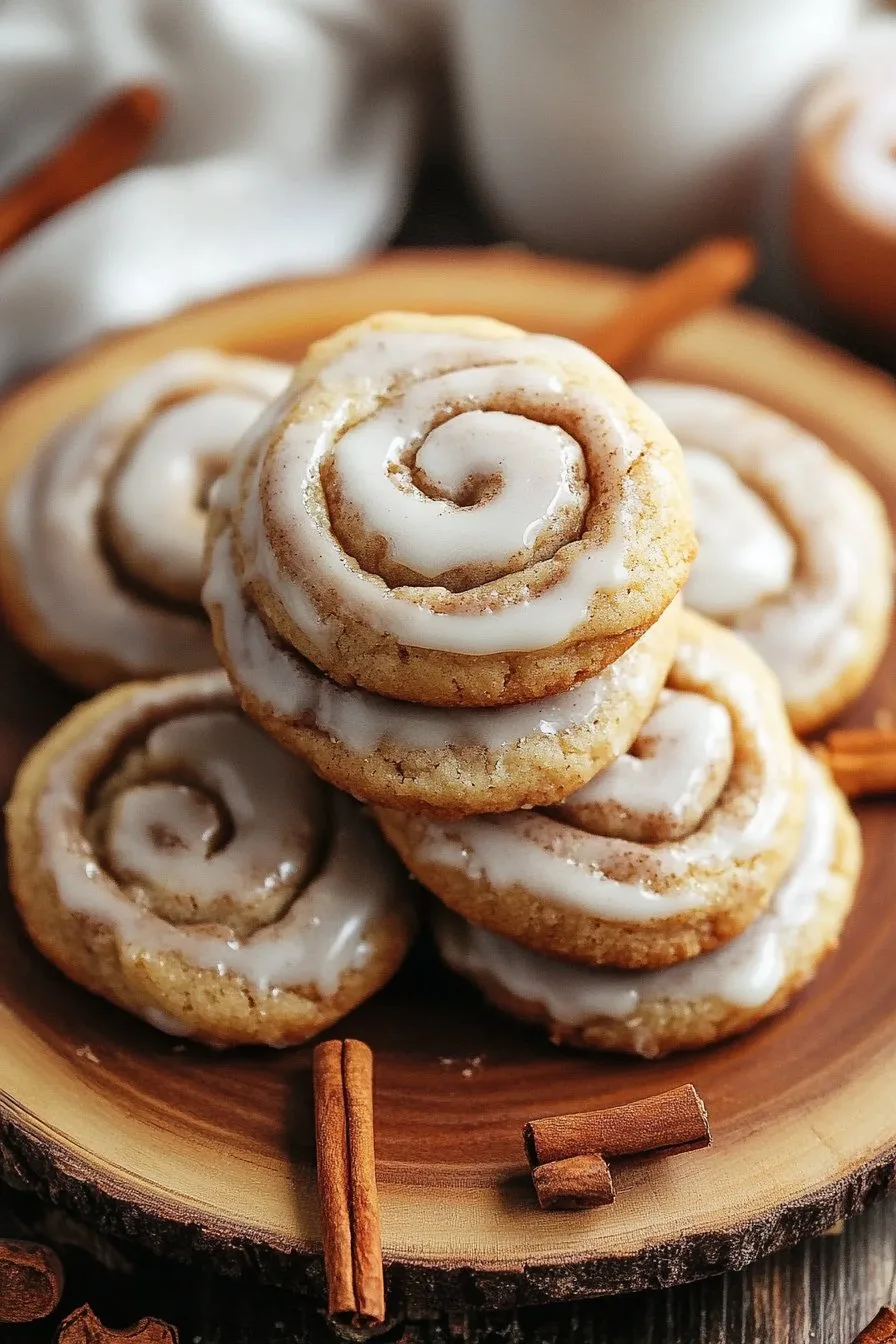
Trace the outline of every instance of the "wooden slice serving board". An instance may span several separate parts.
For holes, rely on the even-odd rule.
[[[862,809],[867,858],[861,894],[840,950],[790,1012],[741,1039],[705,1053],[648,1063],[560,1052],[536,1033],[496,1014],[420,949],[392,986],[343,1025],[377,1051],[376,1119],[384,1243],[393,1306],[412,1313],[438,1306],[499,1306],[671,1284],[742,1264],[852,1213],[890,1186],[896,1164],[896,902],[893,898],[894,811],[882,805]],[[167,1253],[318,1291],[322,1286],[313,1167],[309,1051],[216,1053],[174,1042],[70,985],[32,952],[4,896],[0,904],[0,1155],[8,1173],[103,1227]],[[42,436],[134,368],[172,348],[197,343],[294,359],[312,338],[380,307],[483,312],[532,328],[586,338],[627,292],[624,275],[499,251],[401,254],[347,276],[286,284],[215,302],[88,352],[24,388],[0,410],[0,482]],[[702,316],[669,335],[651,354],[644,371],[741,390],[813,429],[866,472],[896,508],[896,395],[889,381],[756,312],[734,308]],[[525,1118],[629,1100],[686,1081],[695,1081],[707,1101],[716,1140],[711,1150],[620,1170],[616,1205],[597,1212],[549,1215],[536,1210],[524,1164],[519,1131]],[[0,781],[6,790],[19,757],[69,703],[68,694],[23,656],[4,645],[0,678]],[[850,717],[868,722],[875,706],[895,706],[893,652],[875,687]]]

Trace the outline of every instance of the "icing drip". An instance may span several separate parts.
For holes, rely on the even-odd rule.
[[[447,744],[480,746],[495,751],[538,736],[552,737],[582,727],[609,713],[620,697],[642,696],[645,700],[653,682],[654,643],[666,622],[677,620],[677,605],[661,617],[652,636],[650,631],[610,666],[567,692],[525,704],[487,709],[440,709],[397,702],[359,689],[349,690],[329,680],[302,657],[286,650],[269,635],[256,610],[244,602],[233,565],[230,535],[226,530],[215,539],[203,600],[208,609],[220,609],[228,655],[242,684],[259,700],[283,716],[310,724],[358,754],[370,752],[385,744],[443,752]]]
[[[623,759],[608,768],[609,783],[590,785],[554,810],[562,819],[527,811],[449,821],[420,818],[416,853],[422,864],[457,870],[497,892],[518,888],[549,901],[609,920],[645,922],[705,906],[720,879],[732,866],[764,853],[773,845],[794,792],[794,765],[784,713],[766,679],[728,636],[703,637],[701,627],[681,640],[668,681],[703,690],[697,694],[665,699],[658,712],[658,730],[652,750],[646,740],[644,760]],[[582,827],[597,826],[602,806],[611,813],[610,834],[592,833]],[[693,729],[706,730],[706,740],[691,739]]]
[[[131,672],[199,669],[215,663],[211,642],[198,611],[206,499],[212,478],[227,465],[235,443],[287,380],[290,371],[279,365],[198,351],[176,353],[144,369],[113,390],[84,417],[46,443],[18,479],[8,498],[9,533],[31,601],[40,613],[54,642],[107,657]],[[172,603],[196,607],[197,611],[177,610]]]
[[[788,975],[791,951],[799,947],[801,933],[816,918],[820,899],[830,877],[836,833],[836,817],[832,792],[808,754],[801,750],[802,768],[808,776],[808,807],[801,850],[791,870],[776,893],[768,910],[749,928],[725,946],[678,965],[654,971],[625,971],[582,967],[543,957],[484,929],[469,924],[440,909],[435,918],[436,937],[443,957],[452,968],[476,981],[495,983],[518,999],[540,1003],[553,1021],[580,1028],[597,1018],[635,1019],[642,1008],[668,999],[696,1003],[715,998],[737,1007],[758,1008],[771,1000]]]
[[[646,382],[635,387],[687,448],[688,472],[697,464],[694,498],[697,529],[703,547],[686,598],[699,609],[719,617],[747,639],[779,675],[788,702],[809,700],[824,692],[856,655],[863,643],[859,614],[864,575],[887,576],[891,558],[882,552],[881,521],[874,502],[822,443],[787,420],[743,398],[713,388]],[[711,471],[711,487],[707,489],[707,457],[715,457],[723,471]],[[738,594],[743,603],[733,610],[727,594]]]
[[[237,478],[247,473],[236,529],[246,577],[267,584],[298,631],[321,651],[341,632],[344,613],[409,646],[473,655],[533,650],[566,641],[588,616],[596,592],[615,592],[628,581],[627,524],[637,503],[628,470],[642,452],[643,440],[612,400],[617,380],[594,356],[571,343],[540,337],[493,339],[370,330],[326,368],[311,369],[293,390],[301,414],[271,443],[255,433],[230,474],[232,500]],[[586,380],[596,367],[603,370],[603,390],[595,390]],[[544,563],[561,558],[560,569]]]
[[[663,690],[656,709],[641,729],[633,748],[567,798],[564,804],[554,810],[566,820],[593,833],[652,843],[683,838],[692,833],[718,800],[729,777],[734,755],[732,719],[725,706],[698,694]]]
[[[54,764],[37,813],[49,870],[54,874],[60,900],[72,911],[111,927],[123,958],[148,961],[168,952],[222,975],[234,974],[265,990],[302,986],[326,995],[335,992],[344,973],[365,964],[370,954],[367,930],[400,897],[401,877],[373,826],[352,801],[320,784],[305,765],[282,751],[230,706],[223,674],[209,674],[201,685],[221,706],[177,713],[165,684],[144,687],[112,721],[107,719]],[[111,756],[149,717],[167,714],[101,786],[85,817],[85,771]]]

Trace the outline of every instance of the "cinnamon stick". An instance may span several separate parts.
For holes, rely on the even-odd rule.
[[[36,226],[131,168],[144,157],[163,116],[163,102],[158,90],[145,86],[136,86],[120,92],[110,99],[58,149],[4,192],[0,199],[0,253],[11,247]]]
[[[866,751],[881,754],[892,754],[896,758],[896,727],[869,727],[843,728],[831,730],[823,740],[830,751],[837,753],[841,752],[854,753]]]
[[[69,1315],[61,1324],[55,1337],[55,1344],[178,1344],[178,1333],[175,1328],[156,1318],[144,1318],[132,1327],[122,1330],[113,1330],[104,1326],[95,1315],[89,1306],[85,1305]]]
[[[853,1344],[896,1344],[896,1311],[886,1306],[881,1308],[875,1317],[856,1338]]]
[[[328,1287],[328,1314],[333,1321],[367,1328],[385,1320],[385,1297],[373,1131],[373,1057],[369,1047],[357,1040],[325,1041],[314,1050],[314,1082],[318,1188],[321,1215],[324,1258]]]
[[[747,284],[755,272],[757,259],[755,246],[745,238],[715,238],[700,244],[640,283],[633,294],[596,334],[592,343],[596,352],[614,368],[623,373],[666,331],[698,312],[726,301]]]
[[[712,1140],[705,1106],[693,1085],[685,1085],[671,1091],[653,1096],[616,1108],[540,1119],[527,1123],[524,1128],[524,1142],[530,1165],[534,1167],[586,1154],[599,1154],[604,1158],[653,1154],[666,1156],[708,1146]]]
[[[532,1169],[532,1178],[539,1205],[543,1210],[580,1210],[611,1204],[615,1198],[615,1191],[609,1167],[599,1154],[588,1154],[538,1165]]]
[[[64,1282],[63,1268],[58,1257],[51,1248],[37,1243],[18,1240],[1,1240],[0,1245],[0,1324],[24,1324],[41,1319],[54,1311],[61,1298]]]
[[[851,798],[887,794],[896,791],[896,729],[869,727],[852,729],[840,729],[831,731],[822,743],[815,744],[813,751],[827,766],[839,787]]]

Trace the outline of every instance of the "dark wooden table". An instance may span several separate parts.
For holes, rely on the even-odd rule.
[[[398,1326],[382,1338],[406,1340],[410,1344],[452,1344],[475,1339],[478,1344],[736,1344],[849,1344],[882,1304],[896,1300],[896,1199],[895,1195],[830,1234],[764,1260],[743,1271],[682,1288],[558,1307],[488,1315],[473,1313]],[[44,1208],[28,1193],[0,1186],[0,1236],[31,1237],[56,1246],[67,1270],[67,1285],[62,1305],[50,1320],[30,1326],[0,1327],[0,1344],[50,1344],[61,1316],[87,1301],[108,1327],[123,1328],[145,1315],[156,1315],[177,1326],[182,1344],[286,1344],[333,1340],[316,1310],[292,1294],[255,1289],[189,1268],[136,1255],[130,1247],[103,1242],[56,1210]],[[499,241],[479,214],[451,166],[437,164],[424,173],[399,243],[415,245],[465,245]]]
[[[659,1344],[849,1344],[882,1304],[896,1298],[896,1198],[890,1198],[835,1232],[764,1260],[740,1273],[732,1273],[688,1287],[558,1307],[414,1322],[385,1336],[412,1344],[456,1344],[470,1339],[487,1344]],[[319,1344],[333,1340],[317,1313],[300,1299],[281,1292],[262,1292],[191,1269],[133,1256],[127,1249],[99,1242],[55,1212],[42,1209],[31,1197],[8,1191],[0,1200],[0,1235],[31,1236],[56,1245],[69,1278],[63,1304],[50,1323],[0,1328],[1,1344],[49,1344],[60,1316],[87,1300],[106,1325],[121,1328],[146,1315],[156,1315],[179,1327],[181,1344]]]

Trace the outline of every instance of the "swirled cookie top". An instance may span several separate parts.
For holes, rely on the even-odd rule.
[[[344,971],[365,964],[371,922],[401,894],[401,878],[381,839],[353,802],[322,784],[302,762],[282,751],[234,708],[222,673],[143,686],[55,759],[37,814],[49,869],[55,879],[60,900],[73,911],[112,928],[125,956],[151,958],[171,951],[200,966],[235,974],[263,988],[314,986],[322,993],[334,992]]]
[[[661,693],[656,707],[642,727],[632,748],[574,793],[555,811],[587,832],[651,843],[679,840],[694,832],[719,800],[730,774],[734,756],[734,733],[731,715],[726,706],[699,693],[665,689]]]
[[[684,594],[692,607],[725,622],[747,637],[781,678],[788,701],[808,700],[828,686],[857,653],[863,639],[858,612],[865,582],[889,588],[891,563],[884,510],[871,489],[815,437],[783,417],[743,397],[714,388],[658,382],[640,382],[635,387],[681,441],[691,488],[700,549]]]
[[[43,444],[9,495],[7,522],[30,600],[41,614],[53,638],[76,649],[107,654],[135,672],[208,666],[213,660],[208,639],[197,634],[207,496],[212,481],[228,466],[234,445],[290,379],[287,366],[203,350],[178,351],[142,369],[118,385],[84,415]]]
[[[808,925],[816,918],[821,896],[831,879],[836,843],[837,813],[831,788],[810,756],[800,750],[800,768],[808,779],[808,805],[801,847],[792,867],[776,892],[769,908],[743,933],[724,946],[676,966],[648,972],[572,966],[539,955],[451,915],[438,914],[436,926],[437,938],[446,961],[461,973],[497,983],[522,1000],[540,1003],[555,1021],[577,1027],[602,1016],[636,1022],[638,1012],[646,1006],[667,1001],[686,1001],[696,1004],[715,999],[739,1007],[756,1008],[770,1001],[787,978],[790,961]]]
[[[688,614],[666,692],[631,749],[548,815],[535,810],[449,821],[421,818],[417,824],[419,857],[430,865],[460,872],[498,892],[521,888],[553,904],[571,907],[608,920],[647,922],[705,906],[720,884],[726,888],[738,866],[774,848],[797,785],[791,736],[774,678],[732,635]]]
[[[527,334],[483,319],[466,319],[463,334],[431,317],[412,330],[369,325],[347,330],[302,365],[291,392],[252,440],[216,499],[235,511],[245,580],[263,582],[304,639],[323,647],[339,634],[342,612],[357,614],[372,628],[412,647],[475,655],[546,648],[567,639],[588,614],[595,593],[616,591],[628,581],[633,542],[630,525],[640,501],[630,471],[664,430],[601,360],[571,340]]]

